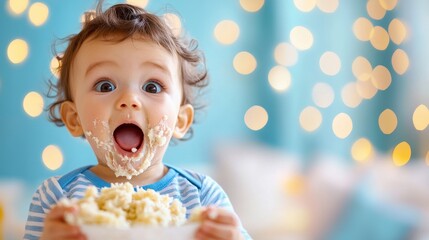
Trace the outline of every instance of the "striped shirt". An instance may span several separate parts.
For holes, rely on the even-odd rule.
[[[94,186],[100,189],[104,187],[110,187],[111,184],[101,179],[89,170],[93,166],[86,166],[75,170],[61,177],[52,177],[44,181],[39,187],[33,196],[29,211],[27,222],[25,228],[25,234],[24,239],[39,239],[43,230],[43,225],[45,217],[52,207],[57,204],[60,199],[65,197],[70,199],[75,198],[82,198],[88,186]],[[193,209],[203,206],[213,205],[234,211],[231,203],[228,197],[222,188],[211,178],[207,176],[187,170],[180,169],[168,166],[169,170],[163,178],[157,182],[149,185],[143,186],[143,189],[152,189],[162,194],[166,194],[173,198],[178,199],[186,209],[186,217],[188,218]],[[251,239],[244,228],[240,227],[245,239]]]

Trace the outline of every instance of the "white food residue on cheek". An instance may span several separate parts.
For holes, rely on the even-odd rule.
[[[93,122],[95,128],[101,128],[102,131],[97,132],[103,132],[108,136],[109,136],[107,140],[101,140],[90,131],[85,131],[86,137],[94,142],[97,148],[104,150],[105,154],[104,158],[107,165],[110,169],[112,169],[117,177],[124,176],[128,179],[130,179],[134,176],[138,175],[146,170],[150,165],[158,147],[164,146],[169,138],[171,137],[172,131],[167,125],[167,117],[165,114],[158,124],[152,127],[148,127],[146,133],[148,139],[145,139],[142,151],[136,156],[129,157],[119,154],[115,149],[112,131],[110,129],[107,122],[94,120]],[[132,148],[131,152],[135,153],[139,150],[136,148]]]
[[[109,152],[113,151],[114,145],[113,139],[108,139],[105,141],[101,140],[96,136],[94,136],[93,132],[89,131],[85,131],[84,133],[87,139],[92,139],[92,140],[96,145],[97,148],[102,149]],[[103,128],[102,130],[108,135],[111,135],[110,132],[107,122],[103,121],[101,121],[93,120],[94,127],[97,128],[100,122]]]
[[[166,120],[168,119],[166,115],[164,115],[159,124],[149,129],[148,138],[149,136],[150,143],[153,147],[162,146],[167,142],[167,137],[170,137],[171,133],[171,129],[166,125]]]

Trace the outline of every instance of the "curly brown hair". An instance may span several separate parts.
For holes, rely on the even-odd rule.
[[[162,17],[150,13],[144,9],[139,7],[127,4],[117,4],[112,6],[105,11],[102,10],[103,0],[99,0],[95,11],[85,13],[83,27],[79,33],[68,36],[62,41],[68,43],[65,51],[61,54],[56,53],[54,45],[54,54],[59,62],[59,66],[56,71],[59,73],[58,82],[49,81],[48,97],[56,99],[48,106],[49,116],[49,120],[59,126],[64,126],[59,111],[61,104],[66,101],[72,101],[70,89],[70,73],[72,64],[79,49],[86,40],[92,38],[102,38],[107,41],[120,42],[126,39],[138,37],[152,41],[161,46],[171,53],[176,53],[179,59],[183,89],[183,95],[182,104],[192,104],[195,110],[203,108],[203,104],[197,103],[196,99],[202,89],[208,85],[208,75],[204,55],[198,48],[197,40],[188,38],[183,35],[179,36],[175,36]],[[185,139],[191,138],[194,130],[190,128]]]

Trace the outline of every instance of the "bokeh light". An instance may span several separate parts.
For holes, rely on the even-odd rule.
[[[404,23],[400,20],[396,18],[390,22],[390,23],[388,27],[388,32],[390,37],[392,41],[393,42],[398,45],[400,44],[406,39],[407,35],[407,29]]]
[[[308,132],[312,132],[319,128],[322,122],[322,115],[318,109],[312,106],[308,106],[302,110],[299,117],[299,121],[301,126],[304,130]]]
[[[369,41],[373,27],[371,21],[366,18],[362,17],[360,17],[354,22],[353,27],[353,32],[356,38],[361,41]]]
[[[379,0],[380,5],[381,5],[385,10],[390,11],[394,9],[396,7],[397,3],[398,0]]]
[[[48,6],[43,3],[39,2],[35,2],[37,3],[34,3],[30,6],[28,14],[30,22],[34,25],[36,26],[40,26],[44,24],[48,18],[49,14],[49,10]]]
[[[379,116],[378,121],[379,127],[381,131],[385,134],[391,134],[396,129],[397,125],[397,117],[395,113],[390,109],[385,109]]]
[[[373,148],[371,143],[368,139],[364,138],[360,138],[353,144],[351,150],[351,154],[352,158],[358,162],[366,162],[370,160],[372,158],[373,154]]]
[[[176,14],[172,13],[165,13],[163,16],[165,21],[170,28],[174,35],[174,36],[179,37],[182,32],[182,22],[179,17]]]
[[[326,108],[330,106],[333,102],[335,97],[335,94],[333,89],[329,84],[320,82],[315,84],[312,91],[312,96],[314,103],[318,106],[322,108]]]
[[[274,66],[270,71],[268,75],[268,78],[270,86],[275,90],[279,92],[282,92],[288,89],[291,83],[291,77],[290,73],[287,68],[286,68],[282,66]]]
[[[348,82],[343,88],[341,92],[342,101],[343,101],[345,105],[351,108],[356,108],[362,102],[362,98],[359,94],[357,90],[356,83],[354,82]]]
[[[268,120],[268,114],[266,110],[262,107],[257,105],[254,105],[247,110],[244,117],[244,121],[247,127],[253,131],[257,131],[261,129],[267,124]]]
[[[21,14],[25,11],[28,6],[29,2],[29,0],[9,0],[8,3],[8,7],[11,13],[17,15]]]
[[[379,65],[374,68],[371,79],[373,85],[379,90],[385,90],[390,86],[392,78],[390,73],[388,69],[385,66]]]
[[[257,62],[256,59],[251,53],[243,51],[244,52],[240,52],[234,57],[233,62],[233,66],[236,71],[241,74],[246,75],[250,74],[251,73],[255,70],[257,66]]]
[[[355,58],[352,64],[352,70],[353,74],[356,78],[357,79],[361,81],[365,81],[369,80],[372,74],[372,66],[370,62],[369,62],[367,58],[361,56],[357,56],[359,57]]]
[[[395,146],[395,147],[392,154],[392,159],[395,166],[402,166],[406,164],[407,164],[410,159],[411,155],[411,148],[409,144],[405,141],[404,141]]]
[[[404,50],[400,49],[396,49],[392,56],[392,65],[396,73],[397,73],[400,75],[404,74],[408,69],[410,62],[409,64],[409,59],[407,54]]]
[[[385,50],[389,44],[390,39],[389,36],[388,32],[382,27],[378,26],[375,26],[372,30],[370,38],[370,41],[373,47],[378,50]]]
[[[371,81],[357,81],[356,84],[357,93],[364,99],[369,99],[373,98],[376,94],[378,90],[372,83]]]
[[[242,8],[246,11],[251,12],[256,12],[260,10],[263,6],[264,4],[264,0],[240,0],[240,4]]]
[[[176,37],[181,35],[182,29],[182,24],[180,18],[176,14],[172,13],[165,13],[163,16],[164,20],[171,30]]]
[[[333,120],[332,125],[332,129],[335,135],[336,136],[341,139],[344,139],[349,136],[352,131],[353,127],[353,123],[351,118],[348,114],[344,113],[338,113]]]
[[[305,176],[303,176],[299,174],[295,174],[285,179],[284,184],[284,189],[286,193],[287,194],[291,196],[298,196],[303,193],[303,192],[305,189]]]
[[[307,50],[312,47],[313,43],[313,35],[310,30],[302,26],[296,26],[291,30],[290,35],[290,41],[291,43],[296,49],[301,50]]]
[[[55,56],[51,59],[50,64],[50,70],[53,75],[57,78],[59,78],[59,74],[58,70],[59,64],[60,64],[58,59]]]
[[[429,109],[424,104],[420,104],[415,110],[413,114],[413,118],[412,118],[414,126],[416,129],[417,130],[422,131],[426,129],[429,123]]]
[[[18,64],[24,61],[27,57],[29,52],[29,48],[27,43],[25,40],[21,39],[15,39],[8,45],[7,52],[8,57],[11,62],[15,64]]]
[[[87,20],[88,21],[92,21],[90,20],[94,19],[95,15],[95,10],[87,10],[86,12],[81,15],[80,22],[82,23],[82,27],[86,20],[87,19],[85,19],[87,14],[90,17]]]
[[[328,13],[334,13],[337,9],[339,5],[339,0],[317,0],[316,4],[319,9],[323,12]]]
[[[376,20],[380,20],[384,17],[386,13],[386,9],[385,9],[380,5],[379,0],[368,0],[367,5],[367,9],[368,15],[372,18]]]
[[[337,54],[333,52],[328,51],[328,52],[323,53],[319,61],[320,68],[324,74],[331,76],[337,75],[341,68],[341,61]]]
[[[30,92],[24,97],[23,104],[23,108],[26,113],[30,116],[32,117],[36,117],[40,115],[43,111],[44,103],[43,97],[38,93],[33,91],[31,92]]]
[[[223,20],[217,24],[214,30],[214,34],[215,38],[219,43],[228,45],[233,43],[238,39],[240,31],[239,26],[234,21],[230,20]]]
[[[300,11],[305,12],[309,12],[313,10],[315,8],[317,0],[293,0],[294,2],[295,7]]]
[[[277,45],[274,51],[274,58],[277,64],[285,66],[291,66],[295,65],[298,60],[298,52],[296,48],[292,45],[289,43],[284,42]]]
[[[129,4],[143,8],[144,8],[148,5],[149,1],[150,0],[127,0],[125,1]]]
[[[63,162],[63,155],[59,147],[55,145],[49,145],[43,150],[42,155],[42,160],[44,164],[48,169],[52,170],[56,170],[60,168],[62,166]]]

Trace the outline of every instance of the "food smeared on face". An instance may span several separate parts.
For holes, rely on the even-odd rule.
[[[94,135],[92,131],[85,131],[85,135],[87,139],[94,142],[97,148],[102,150],[105,152],[105,156],[104,160],[108,167],[114,171],[116,177],[123,176],[129,179],[144,172],[151,164],[158,147],[164,146],[169,138],[171,137],[172,131],[167,125],[167,117],[165,114],[158,124],[146,129],[146,133],[137,125],[129,123],[122,124],[112,131],[106,121],[94,120],[93,122],[95,128],[101,128],[109,136],[108,139],[101,139],[97,136]]]

